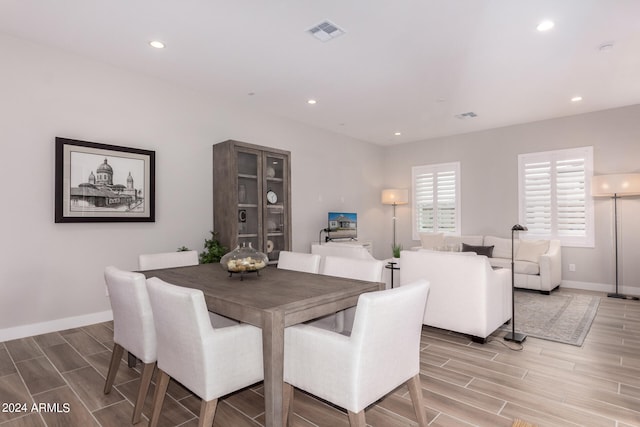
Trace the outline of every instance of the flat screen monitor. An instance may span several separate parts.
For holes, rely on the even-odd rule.
[[[357,239],[357,213],[337,212],[328,212],[328,227],[329,231],[328,236],[330,240],[341,239]]]

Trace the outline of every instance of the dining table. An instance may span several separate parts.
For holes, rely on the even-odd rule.
[[[147,278],[156,277],[169,283],[203,291],[208,310],[215,313],[262,328],[264,375],[265,421],[267,427],[283,427],[284,345],[284,332],[287,327],[339,311],[356,305],[360,294],[384,289],[384,283],[372,282],[280,269],[274,266],[269,266],[257,272],[230,275],[220,264],[202,264],[193,266],[141,271]]]

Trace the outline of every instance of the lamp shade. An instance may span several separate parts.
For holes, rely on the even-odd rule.
[[[408,203],[408,189],[386,189],[382,191],[382,196],[381,198],[382,204],[391,205],[399,205]]]
[[[593,197],[610,197],[615,195],[622,196],[640,195],[640,173],[632,173],[630,174],[614,174],[593,176],[591,182],[591,193]]]

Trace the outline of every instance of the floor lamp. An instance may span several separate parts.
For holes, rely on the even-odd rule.
[[[608,297],[615,298],[639,300],[639,298],[622,294],[619,292],[618,249],[618,225],[617,202],[618,199],[625,196],[635,196],[640,195],[640,173],[634,173],[632,174],[617,174],[593,176],[591,183],[591,192],[593,197],[609,197],[613,199],[614,203],[614,231],[615,275],[615,293],[608,293]]]
[[[527,337],[527,335],[522,333],[515,333],[515,291],[514,250],[514,235],[516,231],[528,231],[527,227],[523,226],[519,224],[517,224],[512,227],[511,232],[511,270],[512,292],[512,315],[511,319],[512,327],[512,332],[508,333],[504,336],[504,340],[517,342],[518,343],[522,343]]]
[[[396,206],[408,203],[408,189],[386,189],[382,191],[381,200],[382,204],[389,205],[393,205],[393,247],[396,248]]]

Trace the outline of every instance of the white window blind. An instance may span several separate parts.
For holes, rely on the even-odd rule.
[[[435,165],[417,166],[412,168],[413,220],[413,240],[419,240],[418,232],[443,232],[451,234],[460,234],[460,203],[459,190],[460,180],[459,163],[448,163]]]
[[[593,168],[593,151],[591,146],[581,148],[519,155],[519,187],[520,223],[528,228],[527,235],[536,238],[560,239],[565,246],[593,246],[593,205],[590,193],[590,184]]]

